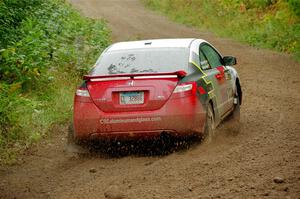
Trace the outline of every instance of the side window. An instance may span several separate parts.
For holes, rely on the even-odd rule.
[[[199,50],[199,54],[195,52],[192,51],[191,54],[191,58],[192,62],[190,63],[189,64],[189,73],[193,73],[201,75],[202,73],[201,67],[202,69],[208,69],[210,68],[209,64],[207,60],[203,54],[202,52],[202,58],[201,60],[199,56],[200,52]],[[206,64],[203,68],[203,63],[204,65],[206,62]],[[201,68],[199,69],[200,66]],[[201,62],[202,60],[202,64]],[[200,48],[199,49],[200,51]]]
[[[221,57],[213,48],[206,44],[205,44],[200,47],[201,51],[203,51],[203,52],[205,56],[208,60],[209,63],[212,68],[214,68],[218,66],[222,66],[223,65],[222,63],[222,59]]]
[[[211,67],[209,64],[208,60],[207,59],[204,55],[202,51],[200,49],[199,53],[200,57],[200,64],[202,69],[205,70],[212,68]]]

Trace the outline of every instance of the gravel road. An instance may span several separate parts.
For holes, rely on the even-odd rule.
[[[237,71],[239,71],[244,93],[244,99],[241,111],[241,117],[242,126],[239,134],[232,134],[226,123],[221,125],[213,142],[209,144],[192,141],[177,150],[166,155],[159,155],[148,152],[140,152],[122,153],[117,157],[105,153],[95,152],[88,155],[75,155],[65,152],[65,143],[66,127],[57,125],[51,138],[42,142],[24,153],[20,158],[19,164],[8,167],[0,167],[0,198],[78,198],[137,199],[168,198],[172,199],[197,198],[300,198],[300,64],[296,62],[288,55],[267,50],[258,49],[227,39],[216,37],[213,33],[201,32],[192,28],[172,22],[159,14],[148,10],[137,0],[69,0],[72,5],[80,10],[83,15],[94,18],[103,18],[107,20],[111,29],[114,41],[157,38],[195,37],[206,39],[216,46],[225,55],[235,55],[238,59]]]

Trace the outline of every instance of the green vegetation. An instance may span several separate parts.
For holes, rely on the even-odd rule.
[[[231,37],[241,41],[246,42],[254,46],[268,48],[283,52],[292,53],[300,60],[300,0],[143,0],[144,3],[152,9],[161,11],[169,16],[173,19],[179,22],[197,27],[201,29],[207,29],[216,33],[221,36]]]
[[[63,124],[70,120],[72,112],[73,94],[82,74],[86,72],[110,41],[110,33],[104,22],[84,18],[62,0],[0,0],[0,163],[14,163],[17,153],[51,132],[54,125]]]

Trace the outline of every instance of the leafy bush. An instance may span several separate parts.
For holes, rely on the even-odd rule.
[[[288,3],[292,11],[298,16],[300,16],[300,1],[298,0],[288,0]]]
[[[62,0],[0,0],[0,162],[9,162],[13,156],[6,154],[16,154],[8,152],[12,149],[20,148],[38,140],[40,137],[46,135],[53,124],[61,123],[70,119],[72,107],[72,102],[74,89],[81,75],[86,72],[95,61],[101,52],[110,43],[110,32],[103,21],[98,21],[90,19],[84,18],[81,15]]]
[[[254,46],[263,47],[289,53],[294,53],[300,61],[300,19],[299,15],[300,11],[300,0],[187,0],[178,0],[174,1],[170,0],[143,0],[150,8],[162,11],[168,15],[173,19],[177,21],[204,29],[208,29],[222,36],[232,37],[250,44]]]
[[[17,41],[20,37],[20,35],[18,31],[18,28],[25,17],[32,15],[32,10],[36,9],[36,7],[40,6],[43,1],[39,0],[1,0],[0,3],[0,37],[1,35],[0,43],[0,47],[6,46],[12,42]]]
[[[79,16],[78,13],[68,7],[60,1],[55,1],[33,0],[33,2],[39,2],[40,7],[31,8],[30,14],[25,13],[25,19],[15,24],[19,24],[18,35],[18,39],[11,39],[7,47],[1,50],[0,59],[1,68],[0,71],[0,80],[10,83],[21,82],[23,87],[27,88],[30,83],[29,88],[33,86],[40,77],[42,72],[49,69],[50,64],[56,65],[62,63],[69,63],[71,67],[82,71],[82,65],[91,64],[91,56],[95,56],[94,52],[99,53],[103,47],[103,43],[95,42],[103,37],[107,37],[107,31],[102,23],[96,23],[91,20],[87,21]],[[96,34],[92,32],[96,30],[101,30]],[[21,10],[17,6],[16,11]],[[20,17],[15,17],[18,21]],[[6,38],[5,33],[2,38]],[[85,58],[81,54],[87,55]],[[26,3],[25,9],[28,8]],[[14,24],[10,23],[8,26]]]

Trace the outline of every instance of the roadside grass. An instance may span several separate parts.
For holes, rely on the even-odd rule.
[[[10,0],[2,0],[0,4],[0,123],[0,164],[12,164],[16,162],[20,153],[41,139],[50,135],[54,125],[63,125],[71,121],[74,92],[81,80],[81,76],[89,70],[100,54],[110,43],[110,33],[104,21],[88,19],[83,17],[69,5],[62,0],[21,0],[17,2]]]
[[[141,0],[145,5],[151,9],[159,11],[169,16],[172,20],[199,28],[201,30],[208,30],[213,32],[222,37],[230,37],[257,47],[273,49],[274,50],[294,54],[296,59],[300,62],[300,1],[296,0],[255,0],[251,1],[247,0]]]
[[[12,124],[8,129],[7,135],[1,137],[0,160],[1,164],[12,164],[16,162],[18,157],[18,154],[31,146],[31,145],[36,143],[42,138],[48,137],[52,133],[52,126],[57,125],[64,124],[69,122],[72,114],[72,110],[74,91],[80,80],[77,74],[72,74],[64,72],[59,73],[55,72],[57,74],[51,74],[53,80],[47,84],[43,84],[33,92],[21,94],[17,96],[10,109],[12,111],[10,114]]]

